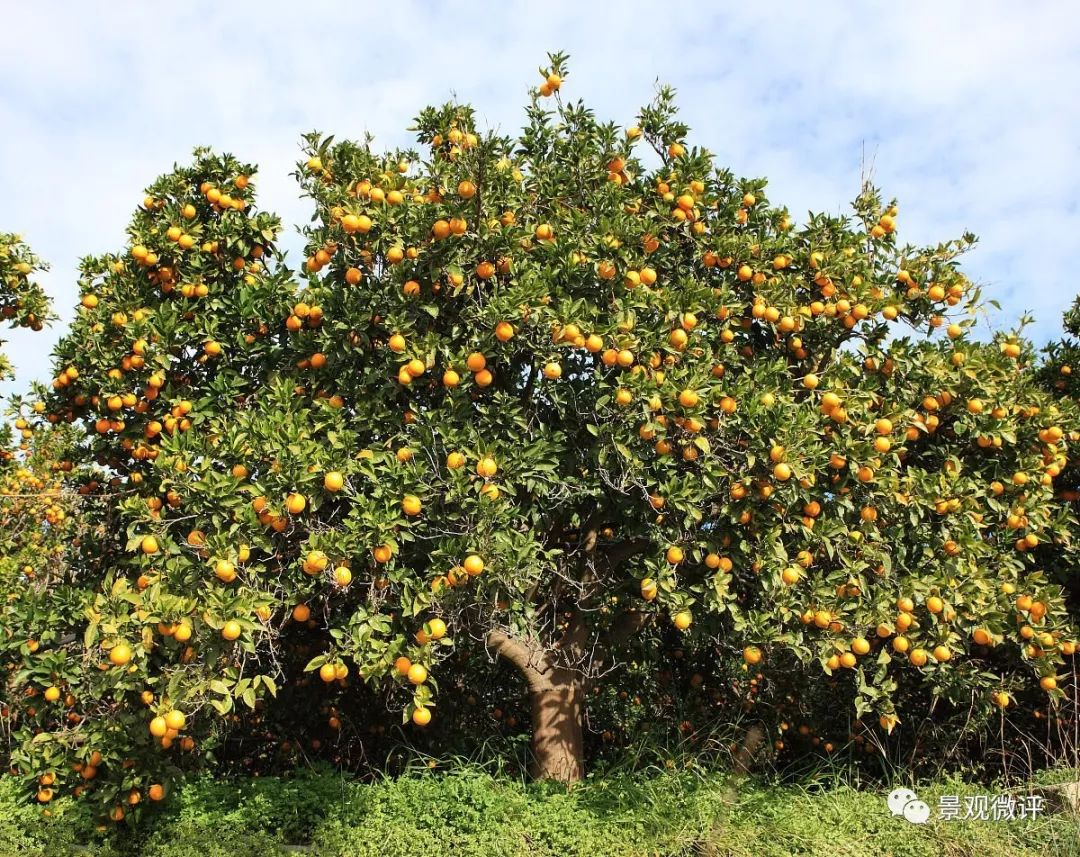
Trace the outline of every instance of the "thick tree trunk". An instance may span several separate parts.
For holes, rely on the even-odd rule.
[[[555,653],[545,651],[539,646],[519,638],[511,637],[500,629],[488,633],[487,644],[498,655],[514,665],[521,673],[527,684],[531,708],[532,742],[533,761],[531,775],[538,779],[548,779],[570,784],[581,779],[584,774],[583,741],[583,707],[584,693],[582,676],[567,667],[554,665]]]
[[[569,784],[580,780],[584,774],[583,758],[582,691],[581,682],[571,675],[556,676],[553,681],[545,681],[542,687],[530,688],[533,763],[532,776],[536,779],[549,779]]]

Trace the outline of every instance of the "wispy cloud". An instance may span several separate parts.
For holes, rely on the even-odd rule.
[[[181,4],[18,4],[5,8],[0,73],[0,227],[23,233],[54,268],[43,281],[66,322],[76,301],[75,272],[79,255],[120,247],[125,225],[145,183],[204,143],[259,163],[260,201],[292,223],[305,222],[308,212],[289,177],[301,132],[315,128],[355,138],[370,130],[386,146],[409,143],[405,128],[420,107],[453,96],[474,103],[484,123],[509,131],[521,126],[524,97],[549,49],[572,53],[568,95],[583,97],[602,116],[628,123],[659,79],[676,87],[694,138],[739,174],[770,177],[770,197],[801,211],[841,211],[857,191],[865,154],[886,194],[900,198],[902,235],[914,241],[938,240],[972,229],[982,240],[967,262],[967,272],[1003,305],[993,324],[1007,327],[1026,309],[1037,314],[1033,335],[1042,341],[1060,333],[1060,315],[1077,291],[1070,252],[1078,230],[1080,107],[1072,91],[1080,77],[1080,12],[1061,2],[713,4],[599,3],[460,3],[204,2]],[[11,333],[6,348],[19,372],[17,388],[48,375],[48,353],[63,323],[47,334]]]

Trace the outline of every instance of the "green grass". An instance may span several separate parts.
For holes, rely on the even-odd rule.
[[[1025,857],[1029,855],[1080,856],[1080,817],[1058,814],[1024,822],[934,821],[920,827],[889,815],[883,791],[858,790],[837,781],[784,786],[752,781],[739,784],[721,774],[692,770],[609,776],[570,791],[489,774],[478,768],[456,767],[448,772],[419,770],[406,777],[363,784],[328,771],[305,771],[290,779],[269,778],[219,783],[205,778],[191,782],[137,828],[125,827],[102,834],[86,809],[63,799],[53,803],[53,818],[43,818],[38,808],[21,802],[15,782],[0,777],[0,857],[63,857],[70,854],[116,857],[250,857],[289,854],[286,845],[301,845],[321,857],[411,857],[446,854],[450,857],[606,857],[697,855],[704,857],[817,857],[943,857]],[[940,779],[915,789],[936,810],[939,795],[996,794],[1002,789]]]

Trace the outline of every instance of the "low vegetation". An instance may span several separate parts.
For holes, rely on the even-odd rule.
[[[1080,854],[1080,815],[1047,814],[1030,821],[937,821],[920,826],[890,815],[883,790],[856,790],[833,771],[810,785],[786,786],[759,782],[735,784],[728,777],[695,769],[591,780],[572,790],[489,774],[477,768],[457,766],[449,774],[419,768],[408,776],[362,783],[329,770],[308,770],[290,779],[268,777],[227,783],[198,778],[176,792],[175,799],[132,833],[99,824],[84,804],[58,798],[47,817],[26,805],[13,778],[0,779],[0,856],[53,857],[80,853],[102,857],[251,857],[302,852],[328,857],[409,857],[453,851],[469,857],[590,857],[694,855],[784,857],[789,855],[927,857],[974,855],[981,857]],[[967,796],[1006,793],[1004,788],[939,779],[915,789],[934,808],[940,795]]]

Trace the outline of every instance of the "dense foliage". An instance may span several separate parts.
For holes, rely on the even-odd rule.
[[[834,857],[838,855],[924,857],[983,855],[987,857],[1075,857],[1080,836],[1077,817],[1046,812],[1036,819],[996,823],[975,820],[933,821],[921,827],[888,813],[885,790],[857,790],[850,785],[825,782],[809,789],[740,782],[695,770],[640,776],[617,775],[567,792],[468,769],[448,773],[412,771],[408,776],[362,784],[327,772],[306,772],[293,779],[266,778],[227,783],[200,777],[186,786],[167,807],[138,829],[118,836],[114,827],[100,827],[85,807],[65,799],[56,802],[47,818],[23,805],[15,782],[0,778],[0,854],[28,857],[65,857],[79,853],[96,857],[257,857],[295,853],[334,857],[395,857],[452,850],[475,857],[505,857],[583,855],[590,857],[667,857],[674,854],[721,854],[733,857]],[[1004,787],[973,786],[954,779],[916,784],[917,793],[936,808],[940,795],[951,795],[962,801],[1004,793]]]

